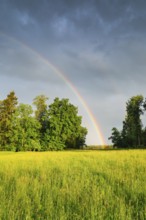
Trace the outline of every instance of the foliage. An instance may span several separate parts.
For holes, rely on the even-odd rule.
[[[120,131],[116,128],[114,128],[116,127],[112,128],[112,133],[110,138],[108,139],[111,139],[113,143],[114,148],[115,147],[123,145],[121,144],[122,140]]]
[[[0,145],[2,146],[6,146],[12,144],[13,144],[13,128],[12,124],[13,116],[16,110],[17,106],[17,98],[14,91],[12,91],[9,95],[8,93],[7,98],[0,102]]]
[[[108,138],[112,140],[114,146],[121,147],[125,147],[123,148],[130,147],[135,148],[140,147],[145,145],[146,147],[145,129],[143,129],[143,127],[141,117],[144,113],[146,109],[146,104],[142,95],[136,95],[138,96],[133,96],[126,104],[126,116],[124,121],[123,122],[123,126],[122,131],[118,131],[117,127],[112,129],[112,134],[110,138]]]
[[[116,151],[111,151],[81,151],[47,152],[23,152],[19,153],[5,152],[0,152],[0,219],[8,220],[25,219],[49,219],[51,220],[60,219],[64,220],[71,219],[111,220],[146,220],[145,206],[146,202],[146,185],[145,187],[146,174],[145,170],[146,164],[146,151],[142,150],[128,150]]]
[[[36,97],[33,102],[36,108],[34,112],[31,105],[23,104],[23,103],[18,105],[17,98],[14,92],[11,92],[6,99],[0,102],[0,149],[3,150],[22,151],[20,150],[27,151],[34,150],[38,151],[49,150],[62,150],[65,148],[79,148],[85,144],[85,140],[87,133],[87,129],[81,126],[82,118],[81,116],[78,116],[78,109],[74,105],[70,104],[68,99],[63,99],[55,98],[54,102],[48,106],[45,102],[49,99],[46,96],[42,95]]]
[[[87,133],[87,130],[81,126],[81,120],[82,120],[81,116],[77,116],[78,111],[77,107],[73,106],[75,105],[70,104],[68,99],[65,99],[59,100],[59,98],[55,98],[54,102],[49,106],[49,108],[48,112],[49,118],[48,122],[49,128],[48,138],[51,143],[58,143],[58,142],[62,143],[62,146],[73,148],[78,148],[84,145],[85,143],[85,137]]]
[[[15,115],[14,123],[15,125],[13,131],[15,138],[15,143],[17,151],[22,150],[33,150],[38,148],[38,151],[40,147],[34,147],[34,143],[38,146],[39,142],[39,130],[41,126],[39,122],[32,116],[33,111],[31,106],[26,104],[20,104],[17,108]]]
[[[47,110],[47,106],[46,102],[48,99],[49,98],[43,95],[38,95],[40,96],[37,96],[34,98],[33,103],[36,107],[35,115],[37,120],[40,122],[42,122],[44,117]]]

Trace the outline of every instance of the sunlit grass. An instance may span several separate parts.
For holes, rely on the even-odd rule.
[[[146,151],[142,150],[131,150],[127,151],[80,151],[33,153],[21,153],[0,152],[0,218],[5,220],[10,219],[41,219],[63,220],[82,219],[97,220],[104,219],[134,220],[132,219],[142,220],[146,219]]]

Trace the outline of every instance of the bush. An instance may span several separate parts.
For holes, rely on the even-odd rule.
[[[64,150],[65,146],[65,144],[63,142],[59,141],[55,141],[57,140],[53,141],[50,141],[48,145],[47,150],[52,150],[50,151],[54,150],[56,151],[60,150]]]

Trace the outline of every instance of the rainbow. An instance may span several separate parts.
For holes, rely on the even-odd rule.
[[[11,36],[7,35],[8,34],[2,33],[0,31],[0,35],[1,35],[9,39],[18,43],[26,48],[32,52],[37,55],[37,57],[41,59],[47,66],[53,70],[55,74],[56,74],[64,81],[74,94],[82,105],[86,112],[97,134],[98,138],[100,142],[99,144],[101,145],[105,145],[105,141],[101,131],[97,122],[95,118],[95,117],[90,109],[84,99],[80,94],[77,89],[72,83],[66,76],[64,73],[59,70],[58,69],[58,68],[49,61],[41,54],[39,53],[35,50],[31,48],[26,44],[22,42],[21,41],[16,39]]]

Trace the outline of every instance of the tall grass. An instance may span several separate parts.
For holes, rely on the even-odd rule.
[[[115,219],[124,220],[142,220],[146,219],[146,151],[142,150],[131,150],[127,151],[80,151],[33,153],[18,153],[0,152],[0,219],[7,220],[39,219],[58,220],[77,220],[81,219],[90,220],[111,220]]]

